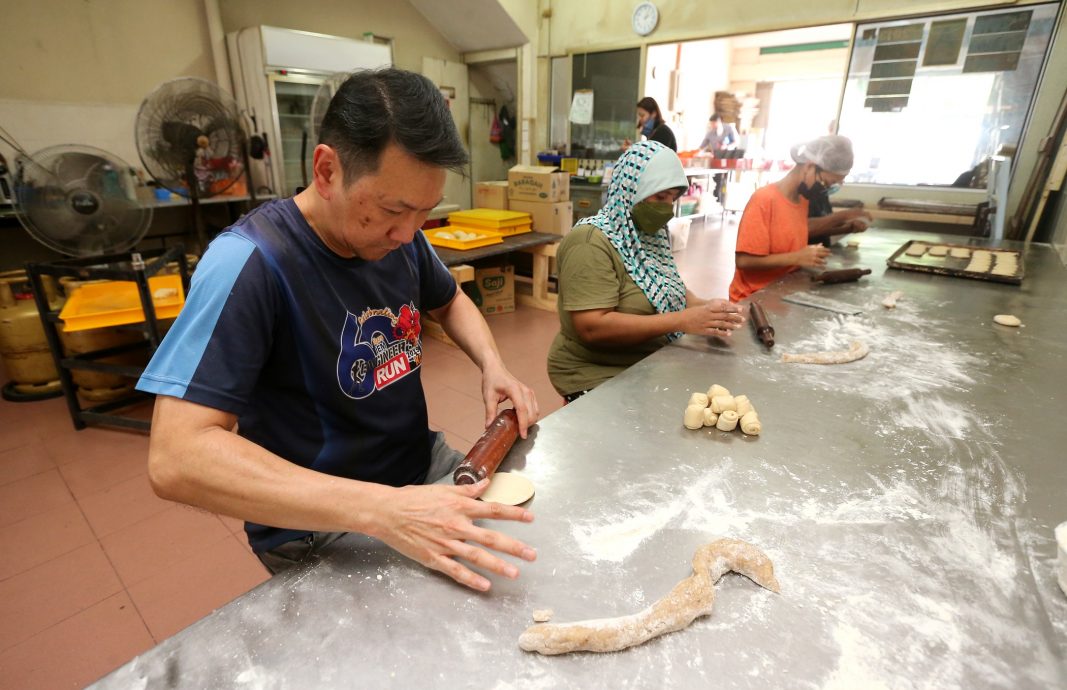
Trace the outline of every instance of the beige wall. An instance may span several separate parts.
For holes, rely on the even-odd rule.
[[[31,2],[6,1],[0,26],[0,65],[0,96],[10,100],[136,104],[159,82],[182,75],[215,79],[203,0],[95,0],[91,2],[63,0],[35,0]]]
[[[429,57],[457,61],[461,56],[426,19],[404,0],[312,0],[308,1],[280,0],[218,0],[224,31],[229,32],[250,26],[265,25],[361,39],[365,31],[394,39],[394,65],[420,73],[423,57]]]
[[[552,14],[548,49],[554,54],[685,40],[828,24],[993,5],[998,3],[969,0],[824,0],[818,2],[781,2],[777,0],[748,0],[744,2],[694,2],[690,0],[655,0],[661,20],[654,32],[643,40],[631,31],[631,5],[614,0],[553,0],[550,4]]]
[[[133,133],[134,119],[140,102],[149,91],[163,81],[180,76],[196,76],[215,81],[216,76],[204,0],[34,0],[30,2],[5,2],[0,34],[0,123],[29,151],[67,142],[102,147],[139,167]],[[224,31],[263,24],[359,38],[366,31],[394,38],[394,60],[400,66],[420,72],[423,57],[459,60],[459,53],[405,0],[384,3],[371,0],[315,0],[309,3],[274,0],[218,0]],[[0,143],[0,153],[12,160],[13,150]]]

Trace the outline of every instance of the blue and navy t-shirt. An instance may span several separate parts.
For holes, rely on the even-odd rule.
[[[176,397],[237,415],[240,435],[291,462],[326,474],[396,486],[420,483],[428,470],[432,445],[420,375],[422,313],[446,305],[456,293],[455,282],[422,235],[377,261],[341,258],[328,249],[310,227],[291,198],[263,205],[217,236],[195,270],[186,304],[136,386],[143,391]],[[246,523],[250,543],[255,551],[265,551],[308,533]]]

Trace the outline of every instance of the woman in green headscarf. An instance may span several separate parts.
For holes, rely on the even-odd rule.
[[[666,226],[673,213],[673,203],[689,186],[677,154],[656,141],[635,143],[620,158],[613,171],[605,205],[597,215],[581,220],[561,242],[558,249],[560,330],[548,352],[548,372],[555,388],[568,403],[685,333],[708,336],[727,336],[744,322],[739,306],[724,300],[703,301],[687,291],[670,251]]]

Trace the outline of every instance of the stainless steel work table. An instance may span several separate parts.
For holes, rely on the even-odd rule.
[[[473,593],[365,538],[350,535],[322,559],[272,579],[117,670],[99,683],[99,687],[444,687],[531,688],[654,687],[799,688],[1064,687],[1067,682],[1067,600],[1053,582],[1054,524],[1067,518],[1067,430],[1063,400],[1067,379],[1067,275],[1048,246],[1033,246],[1026,257],[1026,281],[1019,287],[884,269],[886,257],[906,240],[932,235],[870,230],[859,250],[835,249],[834,265],[869,265],[875,273],[856,284],[813,287],[798,273],[759,295],[778,334],[778,345],[768,354],[745,328],[729,344],[686,337],[548,418],[510,454],[505,468],[524,472],[537,486],[532,525],[496,524],[539,548],[538,562],[522,566],[517,582],[495,578],[491,593]],[[642,610],[688,574],[694,549],[721,534],[750,540],[773,558],[783,593],[775,595],[734,574],[721,579],[714,612],[686,629],[619,654],[545,657],[520,651],[516,642],[535,608],[553,608],[556,623]],[[683,429],[680,419],[690,391],[704,391],[715,381],[752,398],[764,424],[762,437]],[[852,338],[866,341],[872,352],[859,362],[833,366],[782,364],[777,358],[786,351],[846,348]],[[864,307],[860,316],[846,317],[780,302],[780,294],[805,289]],[[992,325],[992,315],[1013,312],[1026,324],[1019,330]],[[905,292],[895,311],[880,307],[882,297],[896,288]]]

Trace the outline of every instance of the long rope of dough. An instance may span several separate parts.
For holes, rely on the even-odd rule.
[[[759,548],[741,540],[725,538],[700,547],[693,557],[693,574],[680,582],[667,595],[639,613],[615,618],[587,620],[565,624],[539,624],[530,627],[519,636],[519,645],[523,650],[549,655],[563,654],[577,651],[612,652],[639,645],[655,637],[683,629],[698,617],[711,614],[715,596],[714,584],[728,571],[738,572],[770,591],[779,592],[779,585],[774,575],[772,562]]]
[[[869,347],[860,341],[853,341],[848,351],[837,351],[791,354],[786,353],[782,355],[781,361],[789,363],[830,364],[840,364],[855,361],[864,357],[869,353]]]

